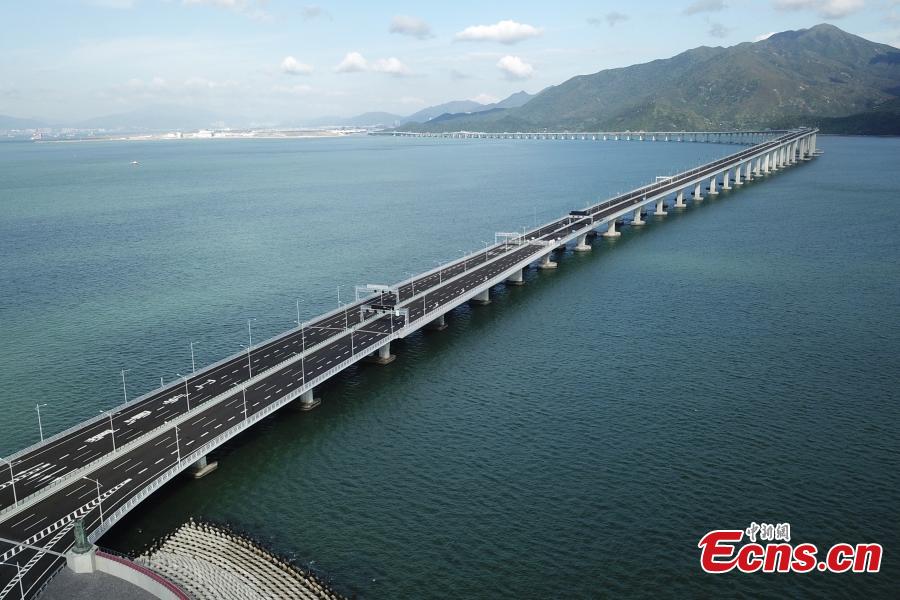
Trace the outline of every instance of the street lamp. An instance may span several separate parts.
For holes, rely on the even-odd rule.
[[[252,378],[252,367],[250,359],[251,356],[250,351],[250,347],[246,345],[242,344],[239,345],[247,350],[248,364],[248,368],[249,378]]]
[[[42,424],[41,419],[40,408],[48,405],[45,403],[43,404],[36,404],[37,417],[38,421],[39,429],[40,441],[43,442],[43,437]]]
[[[102,499],[100,491],[101,484],[100,484],[99,480],[93,479],[86,476],[82,476],[81,478],[95,483],[97,487],[97,492],[98,504],[100,515],[100,523],[102,524],[104,518],[102,506]]]
[[[194,356],[194,351],[193,347],[194,341],[191,341],[190,344],[191,357],[192,367],[192,373],[196,372]]]
[[[181,377],[184,381],[186,396],[187,407],[188,413],[191,409],[190,404],[189,393],[188,378],[180,373],[176,373],[177,376]]]
[[[130,371],[130,369],[122,369],[121,373],[123,386],[123,392],[125,400],[126,405],[128,401],[127,396],[125,373]]]
[[[179,432],[178,425],[175,425],[174,428],[176,440],[176,445],[177,463],[180,467],[181,460],[180,451],[180,445]]]
[[[0,564],[10,566],[14,566],[17,570],[18,587],[19,587],[21,599],[24,600],[25,596],[23,586],[23,576],[20,565],[17,561],[15,564],[3,562],[0,562]]]
[[[14,500],[14,507],[16,507],[18,503],[17,500],[17,495],[15,485],[15,479],[13,469],[13,463],[3,458],[0,458],[0,460],[8,464],[10,472],[11,481],[12,489]]]
[[[100,413],[108,416],[110,424],[111,435],[113,450],[114,454],[116,452],[115,433],[114,425],[113,424],[112,411],[105,411],[101,410]]]

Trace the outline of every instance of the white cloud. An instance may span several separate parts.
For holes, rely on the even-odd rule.
[[[351,52],[346,54],[343,60],[339,63],[335,69],[336,72],[341,73],[350,73],[367,71],[369,68],[368,62],[359,52]]]
[[[766,40],[777,32],[772,31],[770,32],[764,33],[757,36],[753,39],[753,42],[758,42]]]
[[[181,0],[184,5],[203,5],[215,8],[229,10],[243,15],[256,20],[267,21],[272,17],[260,7],[265,4],[267,0]]]
[[[384,58],[376,60],[370,63],[365,57],[358,52],[349,52],[334,70],[339,73],[352,73],[370,71],[380,72],[397,77],[408,76],[412,74],[411,70],[405,64],[395,57]]]
[[[533,74],[534,70],[533,66],[523,61],[520,57],[507,55],[502,58],[498,61],[497,66],[500,70],[504,72],[504,76],[508,79],[520,80],[530,78]]]
[[[501,99],[486,93],[481,93],[470,99],[481,104],[492,104],[497,102]]]
[[[301,15],[304,20],[312,20],[321,17],[327,16],[327,12],[321,7],[317,5],[309,5],[301,7]]]
[[[308,75],[312,73],[313,69],[310,65],[305,64],[298,61],[292,56],[286,56],[281,63],[281,69],[285,74],[294,75]]]
[[[526,39],[542,35],[542,29],[526,24],[519,23],[511,20],[503,20],[493,25],[480,25],[468,27],[454,36],[456,41],[484,41],[497,42],[505,44],[513,44]]]
[[[774,5],[777,10],[789,11],[792,10],[815,10],[821,17],[828,18],[840,18],[851,14],[857,12],[865,7],[865,0],[775,0]]]
[[[692,15],[705,12],[714,12],[723,10],[726,6],[725,2],[722,0],[696,0],[683,10],[683,14],[688,15]]]
[[[719,38],[725,38],[730,32],[732,30],[721,23],[715,22],[710,22],[708,32],[711,36]]]
[[[629,15],[619,12],[613,11],[606,14],[601,18],[592,17],[587,19],[588,24],[600,26],[604,23],[611,27],[615,26],[618,22],[623,22],[629,19]]]
[[[433,37],[429,24],[422,19],[411,16],[399,15],[393,17],[389,28],[389,32],[415,37],[419,39],[427,39]]]
[[[389,74],[393,76],[400,77],[411,75],[410,69],[396,57],[391,57],[384,59],[379,59],[373,62],[371,66],[373,71],[381,72]]]

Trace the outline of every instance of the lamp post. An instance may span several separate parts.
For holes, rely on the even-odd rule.
[[[18,503],[17,500],[17,496],[15,484],[15,479],[13,469],[13,463],[3,458],[0,458],[3,462],[7,463],[9,467],[11,482],[12,489],[14,501],[14,507],[16,507]]]
[[[188,413],[191,409],[190,404],[189,393],[188,378],[180,373],[176,373],[177,376],[181,377],[184,381],[186,396],[187,407]]]
[[[253,377],[252,376],[252,366],[250,358],[251,358],[250,349],[250,347],[246,345],[242,344],[240,345],[247,350],[248,364],[248,371],[249,375],[248,379]]]
[[[25,598],[24,590],[23,585],[23,577],[21,567],[17,561],[15,564],[3,562],[0,562],[1,564],[17,568],[18,588],[19,587],[21,599],[24,600]]]
[[[37,417],[38,421],[39,429],[40,441],[43,442],[43,435],[42,424],[41,419],[40,408],[48,405],[45,403],[43,404],[36,404]]]
[[[252,342],[252,333],[251,322],[256,318],[248,319],[248,327],[249,345],[247,346],[248,360],[248,369],[249,377],[252,378],[252,367],[250,359],[251,354]]]
[[[190,343],[191,358],[192,368],[192,374],[196,372],[194,354],[193,344],[196,342],[192,341]]]
[[[104,518],[102,506],[102,499],[100,491],[101,484],[100,484],[99,480],[93,479],[86,476],[82,476],[81,478],[95,483],[97,487],[97,494],[98,504],[100,515],[100,521],[102,525]]]
[[[174,428],[176,440],[177,463],[179,466],[181,462],[180,449],[180,442],[178,425],[175,425]]]
[[[121,373],[123,388],[123,392],[125,400],[126,405],[128,401],[127,396],[126,382],[125,373],[131,370],[129,369],[123,369],[122,368]]]
[[[110,425],[111,437],[113,450],[114,454],[116,451],[115,432],[112,415],[113,415],[112,411],[105,411],[101,410],[99,413],[108,415]]]

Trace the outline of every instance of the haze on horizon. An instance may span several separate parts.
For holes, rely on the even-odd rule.
[[[576,75],[667,57],[700,45],[723,46],[761,39],[772,32],[805,28],[824,21],[877,42],[900,46],[900,0],[709,0],[651,1],[638,5],[620,2],[569,1],[564,10],[538,2],[495,2],[490,6],[467,0],[446,5],[407,3],[385,5],[340,1],[307,4],[278,0],[52,0],[32,3],[5,3],[0,9],[6,27],[0,42],[0,114],[66,123],[163,104],[240,116],[263,123],[295,122],[327,115],[350,115],[370,111],[410,114],[426,106],[463,98],[492,103],[522,89],[534,93]]]

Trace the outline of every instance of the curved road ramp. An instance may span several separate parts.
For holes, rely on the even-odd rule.
[[[193,598],[200,600],[257,600],[278,599],[317,600],[343,600],[342,596],[333,591],[313,574],[305,571],[264,549],[252,541],[221,526],[189,521],[146,554],[136,559],[137,563],[173,582]]]

